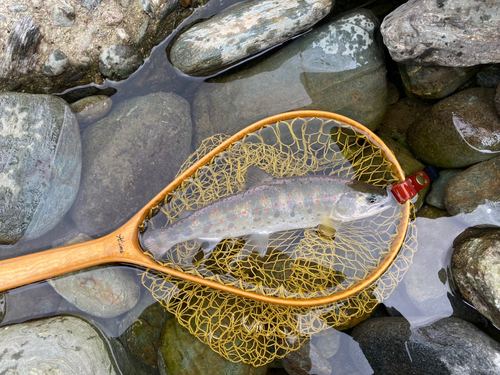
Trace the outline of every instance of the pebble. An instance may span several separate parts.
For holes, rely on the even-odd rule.
[[[444,200],[444,204],[447,210],[452,216],[461,213],[469,213],[475,210],[479,205],[484,204],[487,200],[491,202],[500,202],[500,155],[493,159],[477,164],[469,168],[452,178],[445,189]]]
[[[99,57],[99,70],[104,77],[117,81],[122,80],[127,78],[139,68],[143,63],[142,57],[139,51],[130,45],[111,45],[103,51]]]
[[[88,127],[82,134],[83,162],[81,187],[70,212],[71,217],[81,232],[94,237],[109,233],[122,225],[170,183],[174,178],[179,168],[190,154],[192,127],[189,103],[176,94],[159,92],[123,101],[116,105],[108,116]]]
[[[197,23],[179,36],[171,48],[169,56],[173,65],[185,74],[198,76],[207,75],[281,43],[308,29],[328,14],[332,6],[332,0],[289,0],[285,2],[274,0],[254,0],[239,3],[228,8],[206,21]]]
[[[456,0],[452,1],[442,0],[410,0],[385,17],[381,27],[384,43],[387,47],[392,58],[396,61],[416,65],[433,65],[457,67],[465,67],[500,62],[500,24],[495,15],[500,14],[500,4],[496,1],[484,1]]]
[[[0,167],[0,201],[3,202],[0,212],[0,243],[13,244],[22,238],[26,240],[39,237],[55,227],[72,205],[79,187],[81,167],[81,148],[78,124],[68,105],[62,99],[48,95],[38,95],[19,93],[0,93]]]
[[[75,22],[76,16],[74,8],[69,3],[65,2],[56,3],[53,10],[52,17],[52,22],[53,26],[60,27],[71,27]]]
[[[500,151],[500,118],[497,114],[494,105],[495,89],[481,88],[473,88],[462,91],[442,100],[433,106],[411,126],[407,133],[407,139],[413,153],[426,163],[445,168],[463,168],[496,156],[495,152]]]
[[[79,100],[71,104],[70,106],[74,113],[79,124],[81,130],[85,129],[89,124],[97,121],[101,119],[107,115],[111,109],[113,103],[111,98],[105,95],[93,95]]]
[[[195,123],[195,134],[194,143],[197,147],[203,139],[218,133],[232,134],[255,122],[272,115],[298,109],[311,109],[335,112],[354,119],[372,130],[376,129],[383,117],[387,104],[387,88],[383,46],[378,42],[377,33],[378,20],[370,11],[357,10],[341,15],[287,44],[280,50],[257,64],[241,67],[237,70],[217,77],[202,85],[195,95],[193,106],[193,119]]]
[[[0,372],[7,374],[72,374],[87,375],[102,374],[113,375],[117,374],[114,361],[110,354],[110,348],[97,329],[81,319],[71,316],[58,316],[0,328],[0,351],[3,355],[0,364]]]
[[[67,56],[63,52],[59,51],[54,51],[49,57],[45,64],[44,68],[44,74],[48,76],[56,76],[63,73],[69,66],[70,62]]]

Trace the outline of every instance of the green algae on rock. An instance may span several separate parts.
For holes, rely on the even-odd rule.
[[[80,136],[76,119],[69,107],[62,99],[47,95],[37,95],[18,93],[0,93],[0,202],[0,243],[12,244],[22,239],[33,239],[39,237],[54,228],[67,212],[74,200],[79,187],[81,166],[81,153]]]
[[[496,112],[494,105],[495,90],[486,88],[472,88],[457,93],[439,102],[433,106],[411,126],[407,133],[407,139],[414,154],[424,162],[444,168],[462,168],[495,157],[500,150],[500,118]]]
[[[195,76],[208,75],[216,70],[224,68],[273,46],[283,42],[310,28],[328,14],[332,6],[332,0],[289,0],[285,2],[273,0],[252,0],[235,4],[209,19],[203,22],[196,24],[180,35],[171,48],[169,56],[173,65],[186,74]]]
[[[202,85],[196,94],[193,106],[193,119],[195,123],[195,133],[194,144],[199,145],[203,139],[217,133],[233,134],[256,121],[272,115],[298,109],[311,109],[335,112],[351,118],[374,130],[382,120],[386,107],[387,86],[383,47],[377,37],[378,27],[378,20],[371,12],[360,10],[340,15],[333,20],[294,40],[262,61],[246,65],[212,79]]]

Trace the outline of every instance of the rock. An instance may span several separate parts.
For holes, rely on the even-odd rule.
[[[0,351],[4,354],[0,363],[0,372],[4,373],[29,374],[79,374],[83,375],[104,374],[114,375],[118,373],[114,370],[116,365],[110,354],[108,345],[97,330],[82,319],[70,316],[58,316],[0,328]]]
[[[267,365],[256,368],[250,365],[241,362],[233,363],[225,359],[205,345],[194,336],[190,334],[187,329],[178,324],[174,316],[170,316],[165,323],[160,340],[159,357],[158,364],[161,374],[177,375],[192,374],[209,374],[214,372],[226,375],[239,374],[264,375],[267,371]]]
[[[451,216],[449,214],[446,210],[440,209],[436,207],[428,205],[425,205],[419,209],[417,213],[417,217],[432,219],[437,219],[443,217],[447,217]]]
[[[180,166],[190,154],[192,128],[189,104],[176,94],[160,92],[124,101],[117,105],[107,117],[88,127],[82,135],[83,155],[82,182],[81,187],[70,213],[73,220],[81,231],[93,237],[109,233],[122,225],[172,181]]]
[[[400,95],[399,90],[395,84],[389,81],[387,83],[387,105],[389,106],[397,103],[400,97]]]
[[[125,79],[142,65],[143,60],[138,50],[131,46],[125,45],[111,45],[100,54],[99,59],[99,69],[103,76],[116,81]]]
[[[451,262],[453,278],[464,299],[473,305],[477,310],[491,321],[497,328],[500,324],[500,270],[498,265],[500,262],[500,229],[496,228],[470,237],[456,246],[453,253]]]
[[[284,2],[273,0],[253,0],[239,3],[228,8],[206,21],[196,24],[180,35],[171,48],[169,57],[173,65],[186,74],[198,76],[207,75],[258,53],[287,40],[311,27],[328,14],[332,6],[332,0],[291,0]]]
[[[45,75],[50,76],[56,76],[63,73],[67,68],[69,66],[70,62],[67,56],[63,52],[59,51],[56,51],[50,55],[43,69]]]
[[[500,353],[500,344],[471,324],[456,318],[446,318],[438,321],[429,326],[419,328],[411,331],[408,322],[403,318],[374,318],[366,321],[355,328],[352,333],[353,337],[359,344],[370,364],[375,374],[397,375],[402,374],[452,374],[456,375],[477,374],[497,374],[500,370],[500,364],[497,359]]]
[[[488,65],[481,69],[481,71],[477,73],[476,77],[476,81],[479,86],[483,87],[492,88],[496,88],[500,83],[500,64],[496,64],[494,65]]]
[[[80,129],[85,129],[88,124],[95,122],[101,119],[108,114],[111,109],[113,103],[111,98],[105,95],[93,95],[79,100],[71,104],[70,106],[73,111],[80,126]]]
[[[203,139],[217,133],[233,134],[251,124],[268,116],[296,109],[311,109],[333,111],[349,117],[374,130],[381,121],[386,108],[386,86],[383,50],[376,37],[378,21],[370,12],[360,10],[342,15],[293,41],[256,65],[243,67],[210,80],[200,88],[196,94],[193,106],[193,113],[195,125],[195,145],[199,145]]]
[[[468,0],[449,1],[445,0],[410,0],[398,8],[385,18],[381,27],[384,43],[387,47],[392,58],[396,61],[416,65],[435,65],[457,67],[463,67],[500,62],[500,24],[494,15],[500,14],[500,4],[494,1],[488,2],[472,2]]]
[[[383,134],[378,135],[386,145],[394,154],[405,174],[405,176],[410,176],[424,169],[425,166],[417,160],[415,158],[410,151],[397,142]],[[415,209],[418,210],[423,204],[425,200],[426,195],[430,188],[429,186],[425,187],[418,193],[418,197],[416,202],[414,202]]]
[[[500,116],[500,83],[497,87],[494,102],[495,100],[495,107],[498,115]]]
[[[500,119],[494,108],[494,90],[485,88],[474,88],[462,91],[442,100],[433,106],[418,120],[412,125],[407,134],[407,139],[414,154],[426,163],[445,168],[457,168],[466,167],[479,162],[490,159],[500,151]]]
[[[479,205],[484,203],[488,200],[494,202],[500,202],[500,155],[493,159],[475,165],[469,168],[452,178],[445,189],[444,200],[444,204],[446,208],[451,215],[455,215],[459,213],[469,213],[475,210]]]
[[[438,208],[444,211],[445,207],[444,200],[445,189],[448,184],[450,180],[463,171],[462,169],[449,169],[440,171],[439,177],[432,183],[430,191],[426,198],[426,202],[430,205]]]
[[[404,85],[406,91],[411,94],[426,99],[439,99],[448,96],[454,92],[471,78],[479,69],[479,67],[467,67],[463,68],[457,67],[433,66],[421,66],[398,64],[399,69]]]
[[[142,56],[150,56],[154,47],[161,42],[189,16],[194,12],[194,8],[206,4],[209,0],[197,0],[192,9],[183,9],[177,0],[154,0],[150,2],[154,5],[153,13],[147,14],[143,9],[140,0],[103,1],[99,0],[52,0],[48,1],[36,0],[20,2],[16,0],[2,0],[0,4],[0,21],[1,25],[0,48],[0,92],[13,91],[50,94],[63,92],[70,88],[92,84],[103,84],[99,68],[99,55],[111,46],[123,45],[127,48],[137,48]],[[63,69],[55,67],[51,56],[55,51],[59,51],[69,58]],[[140,65],[136,63],[130,65],[129,74]],[[167,87],[173,91],[172,84],[161,88]],[[161,63],[165,65],[164,55]],[[157,53],[165,54],[164,50]]]
[[[307,340],[297,351],[294,351],[285,356],[282,360],[283,367],[289,375],[305,375],[309,374],[326,375],[330,375],[332,372],[332,367],[326,358],[321,355],[316,347]]]
[[[400,139],[405,138],[408,128],[431,106],[423,100],[409,98],[405,98],[388,107],[382,122],[378,130],[394,139]]]
[[[0,93],[0,202],[0,244],[13,244],[22,238],[26,240],[39,237],[56,226],[69,209],[75,198],[79,186],[81,166],[81,152],[80,137],[77,122],[68,105],[62,100],[53,96],[16,93]]]
[[[341,337],[341,332],[334,329],[329,329],[315,335],[311,338],[312,342],[322,356],[327,359],[333,357],[337,352],[339,350]]]
[[[48,280],[49,284],[54,288],[56,292],[79,309],[93,316],[104,318],[109,318],[118,316],[132,309],[137,303],[140,297],[140,287],[134,274],[133,273],[119,267],[107,266],[98,266],[70,273]],[[84,235],[80,235],[62,245],[67,246],[74,244],[93,240],[88,236]]]

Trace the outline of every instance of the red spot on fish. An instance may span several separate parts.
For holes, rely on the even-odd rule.
[[[258,211],[258,208],[256,208],[255,211]]]
[[[212,222],[210,225],[211,226],[213,226]]]
[[[282,205],[285,206],[285,204]]]
[[[278,206],[278,203],[275,203],[275,206]]]
[[[243,214],[247,214],[247,212],[245,211],[243,212],[241,213]]]
[[[178,235],[181,233],[177,232],[177,236]]]
[[[229,210],[229,207],[227,207],[227,210]]]
[[[223,219],[220,219],[221,224],[223,221]]]
[[[263,195],[261,199],[264,200],[265,198]]]
[[[318,200],[315,200],[315,203],[318,203]]]
[[[196,222],[196,219],[192,220],[195,222]]]
[[[327,195],[325,193],[325,198],[327,198]]]
[[[293,204],[293,202],[290,202],[290,206],[294,205]]]
[[[303,202],[299,202],[299,205],[303,204],[301,203]]]
[[[214,213],[216,212],[212,211],[212,215],[214,215]]]
[[[290,197],[290,194],[288,194],[288,197]]]
[[[310,196],[310,193],[308,193],[308,196]]]
[[[295,190],[296,194],[298,191],[299,190]]]
[[[337,198],[335,195],[333,199],[336,200]]]
[[[267,211],[267,208],[264,208],[264,211]]]

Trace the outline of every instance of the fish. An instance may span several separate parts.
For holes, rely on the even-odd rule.
[[[225,197],[194,212],[184,211],[179,220],[163,228],[145,230],[143,237],[143,243],[156,259],[161,259],[172,246],[190,240],[197,240],[201,242],[203,251],[208,254],[224,239],[248,236],[247,243],[252,245],[254,250],[262,257],[266,254],[270,234],[275,232],[313,227],[317,227],[324,233],[333,235],[342,223],[356,220],[376,215],[397,203],[388,188],[384,189],[365,182],[324,175],[313,175],[282,178],[276,178],[255,166],[250,166],[245,174],[246,189],[236,194]]]

